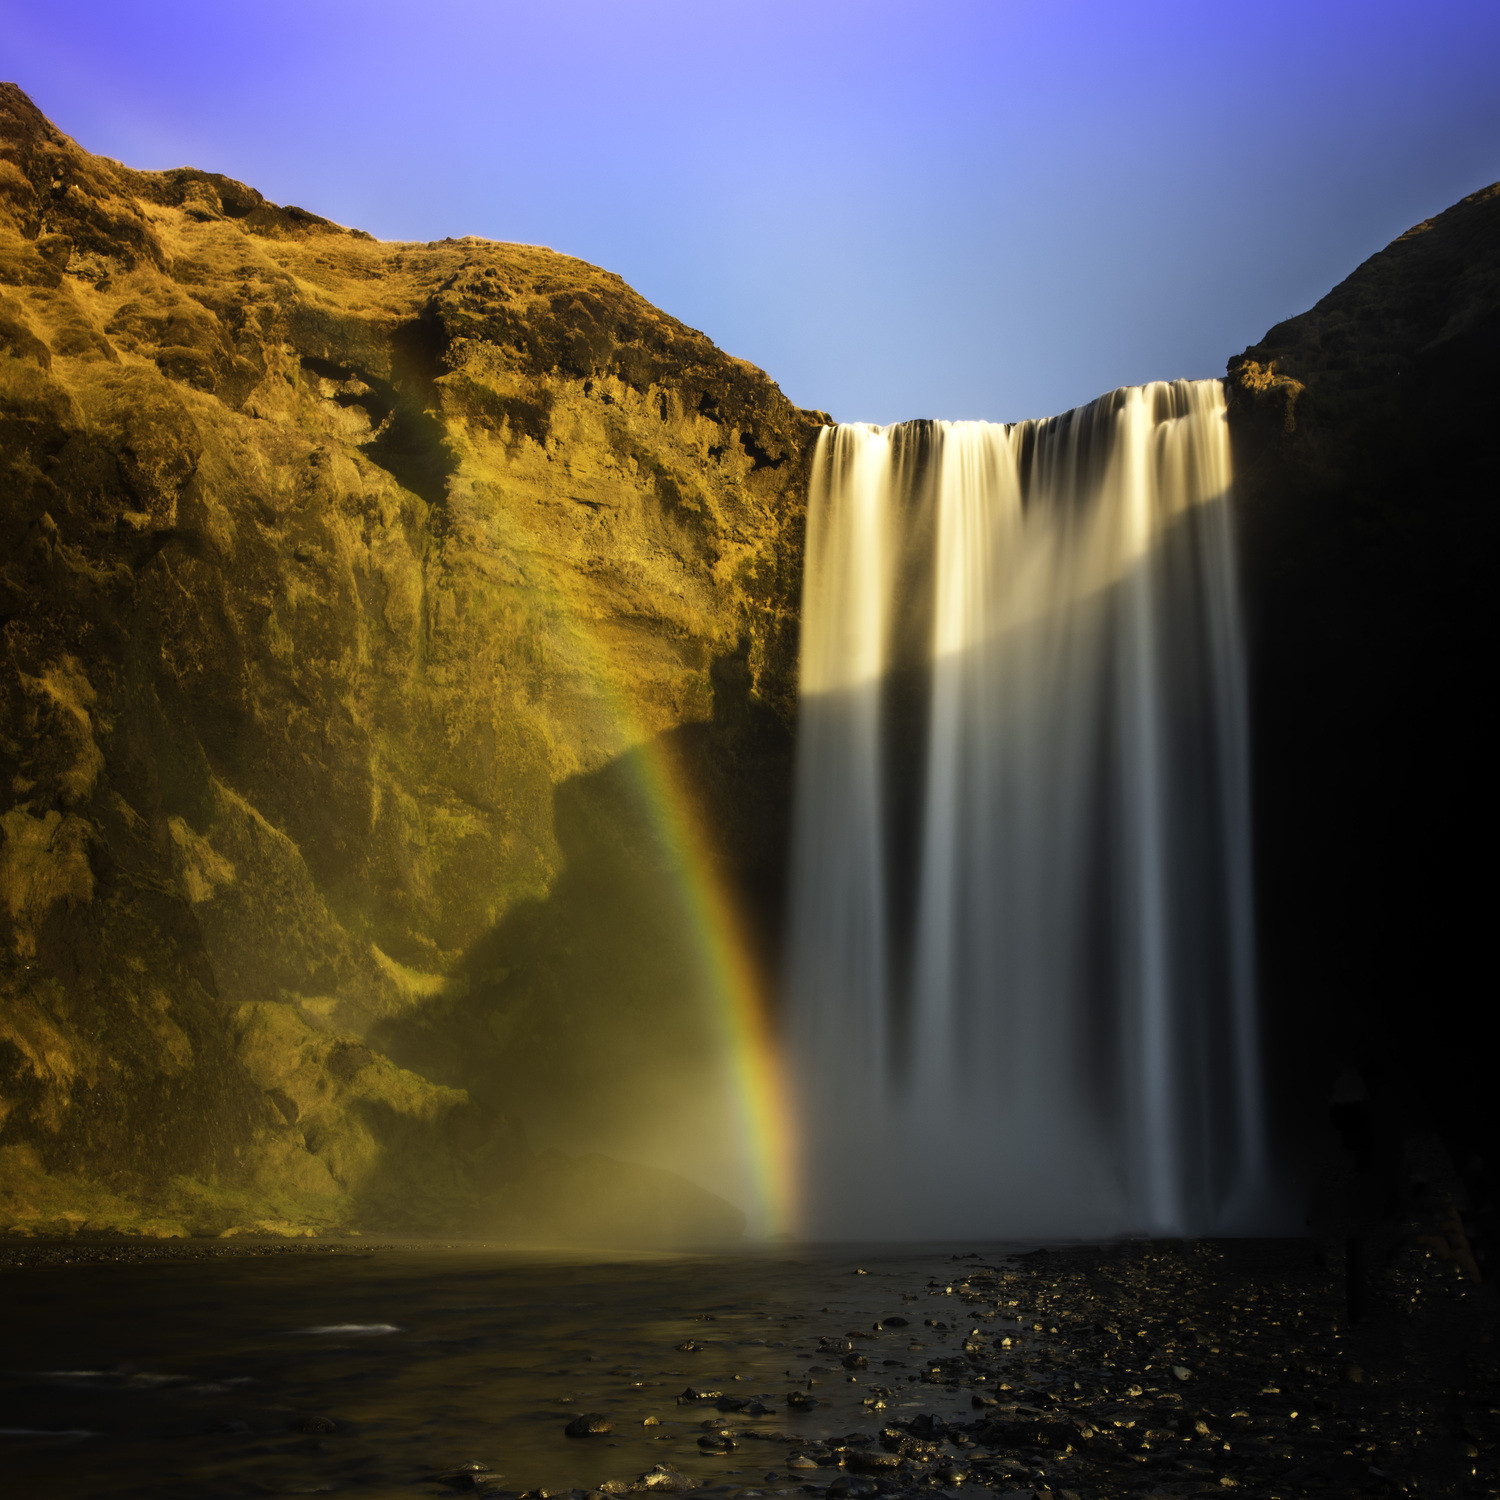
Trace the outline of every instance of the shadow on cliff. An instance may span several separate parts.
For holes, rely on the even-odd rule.
[[[1313,376],[1294,413],[1242,390],[1231,412],[1240,480],[1251,636],[1259,894],[1264,985],[1287,1111],[1299,1113],[1304,1134],[1327,1128],[1329,1087],[1341,1069],[1356,1068],[1373,1101],[1380,1147],[1380,1189],[1392,1214],[1402,1200],[1402,1139],[1425,1129],[1440,1132],[1492,1236],[1499,1143],[1491,1050],[1480,1045],[1489,988],[1489,883],[1474,876],[1484,861],[1494,735],[1483,684],[1490,674],[1498,470],[1493,443],[1481,439],[1492,417],[1500,310],[1491,310],[1419,350],[1387,349],[1385,324],[1350,322],[1363,342],[1332,376]],[[1420,290],[1433,306],[1426,338],[1448,317],[1444,279],[1435,272]],[[1267,365],[1310,315],[1275,329],[1253,354]]]
[[[669,731],[594,771],[562,782],[554,792],[554,825],[565,867],[546,898],[519,904],[468,950],[447,992],[423,1008],[377,1024],[368,1034],[370,1044],[431,1081],[465,1089],[477,1106],[518,1118],[541,1153],[537,1181],[554,1180],[542,1220],[562,1219],[574,1239],[590,1217],[580,1206],[594,1204],[602,1216],[676,1224],[669,1239],[725,1238],[724,1203],[689,1189],[693,1181],[728,1192],[744,1182],[743,1148],[714,947],[700,918],[702,859],[688,859],[680,835],[684,819],[713,833],[712,877],[736,902],[762,973],[775,972],[791,797],[791,737],[772,711],[753,697],[745,647],[713,662],[714,719]],[[669,1173],[625,1163],[651,1161],[691,1179],[673,1184]],[[664,779],[678,792],[663,800]]]

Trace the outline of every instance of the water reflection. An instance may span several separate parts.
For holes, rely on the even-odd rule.
[[[932,1364],[964,1343],[963,1310],[945,1298],[938,1316],[913,1306],[950,1267],[946,1254],[774,1250],[737,1256],[526,1256],[494,1249],[422,1247],[372,1253],[35,1269],[13,1274],[0,1399],[8,1416],[0,1456],[15,1494],[190,1497],[344,1492],[368,1496],[451,1493],[462,1465],[485,1465],[508,1492],[619,1489],[661,1464],[722,1492],[791,1493],[834,1474],[790,1462],[823,1437],[877,1429],[885,1414],[969,1414],[970,1390],[932,1383]],[[609,1431],[571,1439],[564,1428],[584,1413],[605,1417]],[[866,1364],[844,1367],[852,1349]]]

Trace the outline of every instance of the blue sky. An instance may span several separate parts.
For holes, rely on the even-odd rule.
[[[772,374],[792,399],[850,421],[935,416],[1010,419],[1056,412],[1124,382],[1221,373],[1227,357],[1315,299],[1398,232],[1500,176],[1500,5],[1491,0],[1223,3],[967,0],[758,0],[431,0],[402,6],[379,0],[155,0],[0,0],[0,76],[15,81],[85,147],[145,168],[197,164],[387,239],[473,234],[549,245],[617,271],[651,300]]]

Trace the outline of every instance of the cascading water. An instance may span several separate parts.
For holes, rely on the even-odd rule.
[[[821,1237],[1176,1235],[1250,1226],[1260,1211],[1265,1178],[1252,945],[1245,689],[1230,507],[1231,470],[1221,385],[1206,380],[1123,389],[1053,420],[1007,426],[968,422],[826,428],[816,454],[809,499],[789,971],[791,1051],[804,1131],[803,1229]]]

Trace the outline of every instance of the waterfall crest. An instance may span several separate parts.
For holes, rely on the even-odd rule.
[[[925,422],[825,429],[815,457],[809,497],[788,982],[790,1049],[804,1134],[803,1231],[821,1237],[1181,1235],[1250,1226],[1264,1189],[1265,1151],[1255,1007],[1244,663],[1230,511],[1232,475],[1221,385],[1208,380],[1126,388],[1044,423]]]

